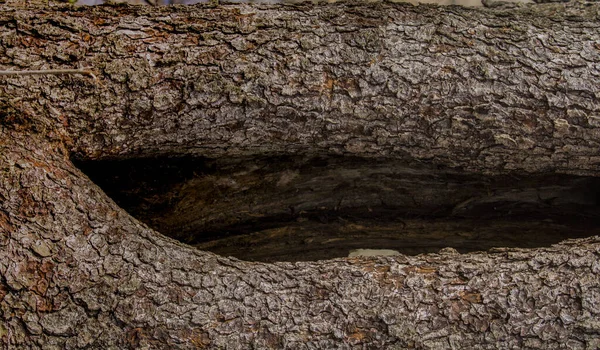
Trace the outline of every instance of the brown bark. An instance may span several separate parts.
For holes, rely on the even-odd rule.
[[[492,183],[494,203],[511,200],[507,176],[527,177],[522,189],[534,188],[549,198],[584,183],[594,187],[598,171],[599,5],[557,4],[490,10],[383,4],[352,4],[276,6],[235,5],[176,8],[108,7],[0,8],[0,64],[7,69],[93,68],[96,76],[32,76],[3,78],[0,87],[0,339],[7,348],[399,348],[597,348],[600,344],[600,263],[600,239],[596,236],[536,249],[504,248],[458,255],[448,249],[437,254],[268,264],[221,257],[167,238],[130,216],[70,161],[185,156],[251,161],[286,156],[308,159],[339,156],[333,176],[387,174],[372,164],[380,164],[412,179],[401,185],[390,176],[381,180],[395,191],[402,187],[419,205],[394,206],[395,211],[447,209],[450,217],[464,210],[474,215],[488,203],[469,189],[441,191],[446,202],[418,194],[418,180],[431,187],[440,175],[460,177],[456,184]],[[551,210],[593,210],[597,202],[583,195],[568,201],[560,194],[558,203],[544,201]],[[358,187],[353,203],[340,210],[372,207],[369,190],[381,195],[384,186]],[[191,187],[194,201],[215,195],[202,192],[216,180],[200,176],[175,185]],[[294,177],[297,186],[318,178],[320,194],[354,192],[333,186],[319,173]],[[298,197],[277,198],[277,191],[266,193],[253,213],[278,213],[268,198],[298,206]],[[204,206],[192,216],[206,219],[200,228],[219,227],[217,213]],[[235,205],[219,207],[228,225],[247,221]],[[258,183],[281,177],[289,168],[268,168]],[[217,180],[235,176],[244,184],[252,182],[241,174],[218,174]],[[529,184],[558,175],[550,187]],[[235,201],[259,197],[254,187]],[[515,202],[523,203],[532,193],[524,189]],[[319,201],[309,196],[310,211]],[[517,223],[510,229],[523,230],[527,225]],[[542,223],[541,234],[551,226]]]

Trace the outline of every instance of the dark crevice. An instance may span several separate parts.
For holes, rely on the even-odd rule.
[[[453,247],[462,253],[499,247],[515,247],[530,248],[548,246],[566,239],[600,234],[600,178],[552,174],[510,174],[495,176],[482,176],[422,163],[385,159],[370,159],[323,155],[215,159],[183,157],[142,158],[125,160],[75,161],[76,165],[81,169],[124,209],[159,232],[203,249],[248,260],[277,261],[313,260],[347,256],[349,250],[363,248],[396,250],[405,254],[435,253],[444,247]]]

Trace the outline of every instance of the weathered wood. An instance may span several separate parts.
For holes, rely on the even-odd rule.
[[[599,6],[578,3],[526,6],[515,9],[481,10],[386,4],[285,5],[153,8],[119,6],[88,8],[0,8],[0,63],[3,69],[71,69],[90,66],[99,80],[83,76],[0,77],[0,339],[7,348],[251,348],[595,348],[600,346],[599,237],[565,241],[552,247],[532,249],[509,248],[458,255],[449,250],[427,255],[267,264],[241,261],[198,250],[161,235],[131,217],[70,162],[71,157],[86,160],[159,156],[250,157],[333,155],[395,160],[458,172],[466,176],[506,176],[510,173],[545,177],[553,173],[598,177],[599,46]]]

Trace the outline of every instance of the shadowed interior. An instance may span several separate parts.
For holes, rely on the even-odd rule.
[[[291,261],[324,259],[347,256],[350,250],[360,248],[393,249],[405,254],[432,253],[446,247],[453,247],[461,253],[503,247],[518,247],[527,248],[547,246],[569,238],[576,238],[600,234],[600,178],[553,174],[482,176],[428,164],[387,159],[372,159],[319,155],[256,158],[248,157],[218,159],[198,158],[142,158],[125,160],[75,161],[77,165],[125,210],[161,233],[202,249],[247,260],[268,261]]]

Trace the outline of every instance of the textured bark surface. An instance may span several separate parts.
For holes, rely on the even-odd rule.
[[[7,348],[394,348],[555,348],[594,349],[600,346],[600,239],[596,237],[565,241],[552,247],[532,249],[500,248],[486,252],[458,254],[450,250],[428,255],[268,264],[225,258],[187,246],[155,232],[126,213],[71,162],[71,156],[81,160],[167,156],[239,157],[308,156],[320,155],[394,160],[395,165],[419,163],[469,176],[507,176],[513,173],[544,177],[556,173],[593,177],[598,175],[600,9],[596,4],[540,5],[515,9],[480,10],[385,4],[360,5],[338,4],[323,6],[263,6],[229,5],[217,7],[158,8],[112,7],[72,9],[64,6],[50,9],[0,7],[0,63],[5,69],[92,68],[97,76],[3,76],[0,86],[0,339]]]

